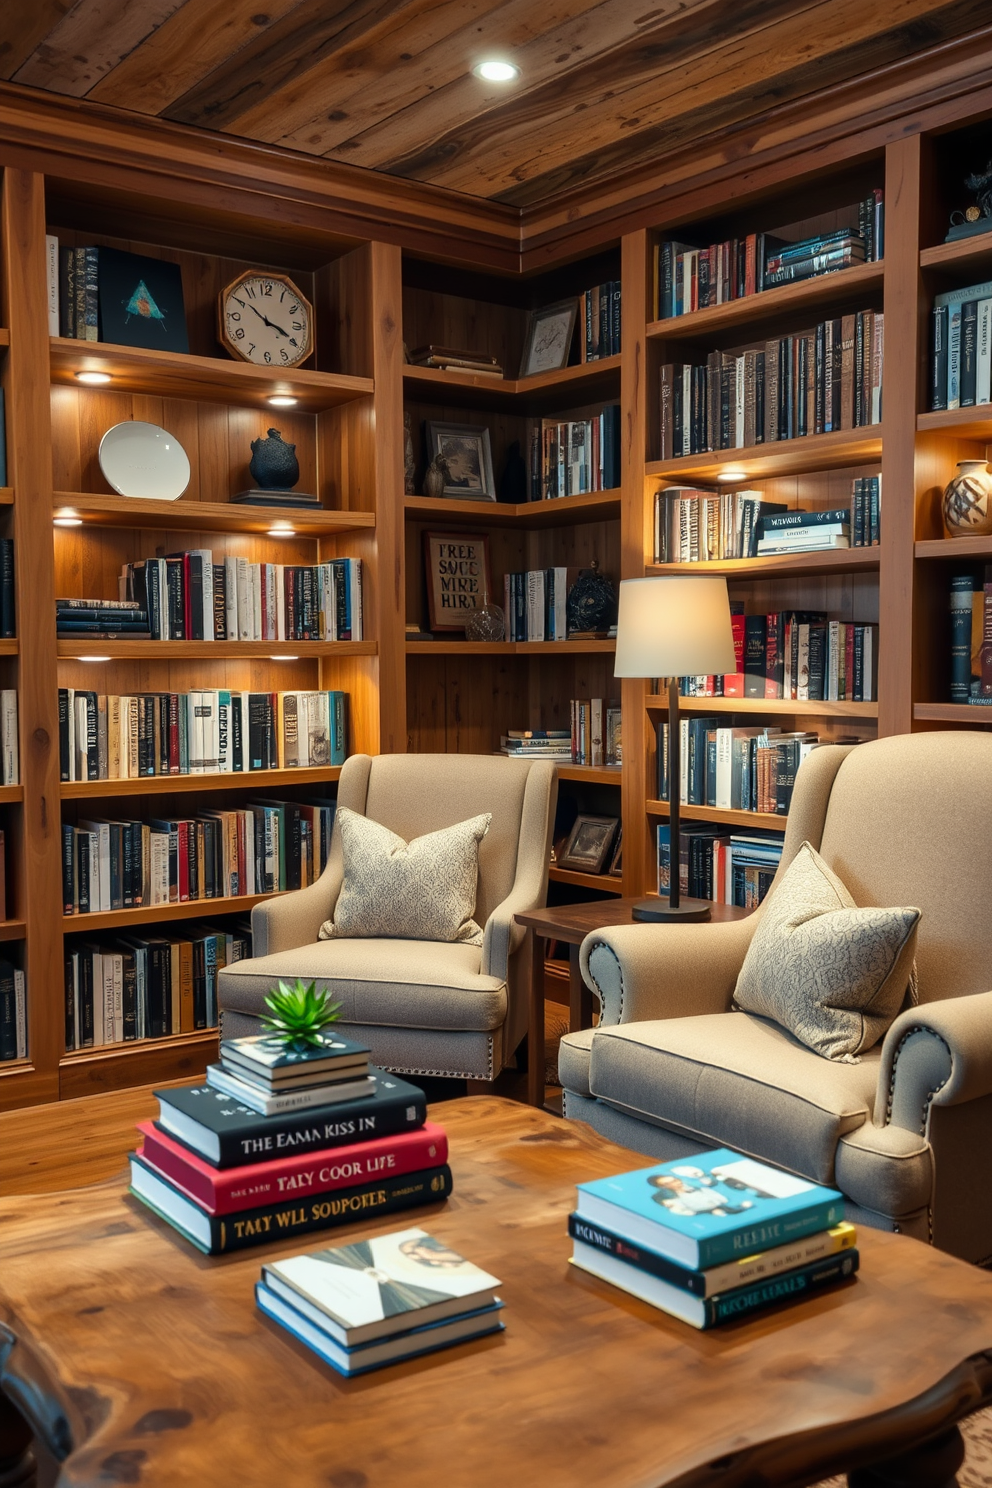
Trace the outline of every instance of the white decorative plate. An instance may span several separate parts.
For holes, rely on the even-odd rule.
[[[166,500],[177,500],[189,485],[191,469],[187,454],[175,436],[159,426],[141,421],[126,421],[111,427],[101,439],[98,454],[100,468],[108,482],[118,494],[127,497]]]

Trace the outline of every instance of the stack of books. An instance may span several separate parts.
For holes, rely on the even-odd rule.
[[[328,1033],[317,1047],[299,1054],[265,1035],[221,1042],[221,1065],[210,1067],[207,1084],[158,1091],[159,1121],[139,1124],[143,1145],[131,1158],[131,1191],[201,1251],[217,1254],[441,1200],[450,1195],[452,1184],[444,1129],[426,1121],[426,1103],[421,1090],[369,1064],[367,1047]]]
[[[859,1266],[855,1227],[843,1220],[843,1195],[723,1148],[578,1186],[578,1204],[568,1221],[573,1244],[572,1264],[700,1330],[737,1319],[783,1301],[797,1301],[825,1287],[853,1277]]]
[[[767,254],[765,262],[764,289],[799,281],[865,262],[868,256],[865,241],[861,233],[840,227],[832,232],[775,247]]]
[[[433,368],[462,375],[485,376],[502,379],[504,370],[496,357],[476,351],[430,344],[415,349],[411,355],[411,364],[419,366]]]
[[[56,633],[58,638],[83,639],[117,638],[124,639],[150,639],[147,609],[132,600],[118,600],[56,598]]]
[[[510,730],[507,735],[501,736],[501,753],[513,758],[539,758],[572,763],[572,743],[570,730]]]
[[[352,1376],[503,1329],[499,1314],[503,1304],[495,1293],[500,1281],[465,1259],[442,1240],[417,1227],[266,1264],[255,1290],[258,1307],[342,1374]]]
[[[853,479],[850,507],[790,511],[785,503],[764,501],[761,491],[740,489],[720,492],[702,488],[675,486],[662,488],[655,496],[654,521],[654,563],[674,563],[717,561],[771,554],[878,545],[880,541],[881,476]]]
[[[511,757],[544,758],[583,765],[619,767],[622,761],[621,726],[621,710],[618,703],[600,698],[570,700],[570,729],[511,730],[501,738],[501,752]]]

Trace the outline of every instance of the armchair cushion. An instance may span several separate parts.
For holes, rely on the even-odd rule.
[[[470,945],[404,940],[336,940],[316,942],[290,950],[234,963],[220,973],[220,1001],[225,1010],[259,1017],[265,1012],[264,999],[280,978],[292,981],[298,976],[326,988],[342,1003],[341,1022],[425,1029],[488,1031],[501,1027],[507,1016],[506,980],[480,973],[481,949]]]
[[[819,1183],[833,1183],[836,1143],[842,1135],[860,1127],[871,1115],[882,1051],[875,1049],[856,1064],[826,1061],[774,1022],[742,1013],[715,1014],[600,1027],[592,1039],[588,1082],[591,1093],[599,1099],[712,1146],[727,1146],[782,1166]]]
[[[738,1008],[774,1019],[820,1055],[834,1060],[854,1057],[877,1044],[904,1004],[912,973],[920,911],[915,908],[858,908],[845,886],[809,843],[805,841],[772,893],[750,945],[737,982],[734,998]]]
[[[479,845],[493,818],[487,813],[407,841],[382,824],[344,807],[336,814],[343,855],[343,879],[332,919],[321,925],[320,938],[397,938],[482,946],[484,933],[473,917],[477,898]]]

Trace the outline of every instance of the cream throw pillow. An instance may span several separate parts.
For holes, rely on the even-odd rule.
[[[845,886],[809,843],[805,842],[772,894],[744,961],[736,986],[735,1004],[740,1009],[770,1018],[826,1058],[852,1060],[880,1039],[903,1006],[909,989],[915,1002],[914,960],[919,908],[858,908]]]
[[[490,828],[491,814],[482,814],[452,826],[419,837],[408,843],[384,826],[346,807],[337,812],[343,855],[343,880],[333,917],[321,927],[319,938],[401,938],[482,945],[484,933],[473,918],[477,893],[479,844]]]

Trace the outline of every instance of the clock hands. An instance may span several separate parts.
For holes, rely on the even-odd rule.
[[[258,317],[263,320],[267,327],[274,329],[286,339],[294,346],[298,344],[294,338],[280,326],[270,320],[249,301],[249,306]]]

